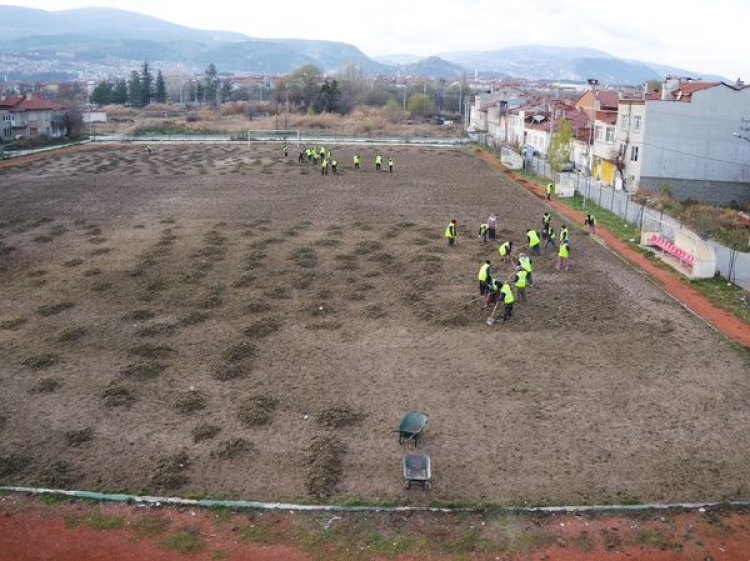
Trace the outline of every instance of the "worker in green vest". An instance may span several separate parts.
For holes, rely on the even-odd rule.
[[[519,301],[526,302],[525,292],[527,284],[528,276],[528,272],[524,269],[520,269],[514,274],[513,281],[516,288],[517,298],[518,296]]]
[[[288,145],[285,144],[283,147],[283,149],[284,157],[288,157]]]
[[[516,270],[524,270],[528,273],[527,278],[529,286],[534,286],[533,278],[532,276],[533,268],[531,259],[524,253],[519,253],[519,257],[516,266]]]
[[[512,312],[515,299],[513,293],[512,289],[508,283],[504,283],[501,288],[500,292],[503,297],[504,309],[503,321],[506,321],[512,317]]]
[[[328,174],[328,164],[329,164],[328,160],[324,158],[321,163],[321,174],[324,175]]]
[[[479,236],[482,240],[483,242],[487,242],[488,239],[489,225],[485,223],[481,224],[480,223],[479,232]]]
[[[501,258],[501,262],[505,262],[512,263],[512,257],[511,253],[512,253],[513,241],[507,241],[503,243],[498,247],[498,252]]]
[[[558,256],[555,265],[555,269],[559,271],[563,267],[567,271],[569,267],[570,243],[566,240],[561,243],[558,253]]]
[[[569,234],[567,226],[563,224],[560,231],[559,238],[560,243],[564,242],[565,241],[569,241]]]
[[[554,184],[552,183],[548,183],[546,187],[546,198],[547,200],[551,200],[551,196],[554,191]]]
[[[382,163],[382,157],[379,153],[375,158],[375,163],[376,171],[380,171]]]
[[[477,278],[478,278],[480,295],[484,296],[487,289],[488,283],[492,280],[491,269],[491,264],[490,260],[486,260],[480,267]]]
[[[456,230],[457,223],[456,219],[452,219],[446,228],[443,235],[447,238],[449,247],[455,245],[457,233]]]
[[[541,241],[538,234],[536,230],[530,228],[526,233],[531,253],[533,255],[541,256]]]
[[[353,161],[354,167],[355,170],[359,170],[361,161],[360,156],[357,154],[356,153],[353,157]]]

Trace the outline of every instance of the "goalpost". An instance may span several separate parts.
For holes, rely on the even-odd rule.
[[[272,130],[246,130],[246,141],[271,142],[279,142],[296,143],[297,147],[299,147],[301,143],[300,138],[300,130],[285,130],[276,129]]]

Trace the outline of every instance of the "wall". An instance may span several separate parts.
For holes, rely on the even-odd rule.
[[[726,200],[726,196],[720,193],[713,197],[708,197],[706,184],[682,182],[677,180],[708,181],[718,182],[716,187],[728,192],[728,186],[719,186],[730,183],[750,183],[750,143],[734,137],[732,133],[738,131],[743,117],[750,117],[750,88],[737,91],[727,86],[722,85],[694,92],[690,102],[647,100],[646,105],[646,115],[642,153],[641,174],[649,183],[669,181],[673,184],[673,193],[675,190],[702,196],[701,200]]]
[[[665,184],[668,184],[673,197],[681,200],[690,199],[703,202],[726,205],[732,203],[741,203],[750,199],[750,182],[744,183],[697,180],[663,177],[653,177],[641,176],[639,188],[660,192]]]

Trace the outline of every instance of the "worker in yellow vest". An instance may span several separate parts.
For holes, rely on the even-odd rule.
[[[457,233],[456,230],[457,223],[456,219],[452,219],[446,228],[443,235],[447,238],[449,246],[453,246],[456,242]]]
[[[337,174],[337,160],[333,159],[331,161],[331,170],[333,174]]]
[[[546,187],[546,198],[547,200],[551,200],[551,196],[554,191],[554,184],[552,183],[548,183]]]
[[[382,157],[379,153],[375,158],[375,163],[376,171],[380,171],[382,163]]]
[[[515,299],[513,293],[512,289],[508,283],[504,283],[501,288],[500,292],[503,297],[504,309],[503,321],[506,321],[512,317],[512,313]]]
[[[533,255],[541,256],[541,241],[538,234],[536,230],[530,228],[526,233],[531,253]]]
[[[567,271],[569,267],[569,263],[570,247],[568,240],[566,240],[561,243],[558,253],[558,256],[555,265],[555,269],[559,271],[563,266],[565,271]]]
[[[486,223],[481,223],[479,229],[479,234],[480,240],[481,238],[483,242],[488,242],[488,237],[489,225]]]
[[[324,175],[328,174],[328,164],[329,164],[328,160],[324,158],[321,163],[321,174]]]
[[[526,302],[525,292],[527,283],[528,272],[524,269],[519,269],[513,277],[513,281],[516,288],[517,298],[518,296],[519,301]]]
[[[394,162],[392,157],[390,157],[388,158],[388,162],[389,172],[392,173],[393,173],[394,166]]]
[[[543,224],[543,228],[551,224],[551,215],[549,212],[545,212],[542,217]]]
[[[533,278],[532,275],[533,267],[531,259],[524,253],[519,253],[519,257],[516,266],[516,270],[524,270],[528,273],[527,276],[528,283],[530,286],[534,286]]]
[[[498,247],[498,252],[500,256],[501,262],[507,262],[512,264],[512,254],[513,241],[507,241],[503,243]]]
[[[477,278],[478,278],[480,295],[484,296],[487,290],[487,285],[492,279],[491,268],[491,264],[490,260],[486,260],[480,267]]]
[[[597,222],[596,219],[593,214],[587,214],[584,224],[587,226],[590,234],[596,234],[596,226]]]
[[[354,167],[355,170],[359,170],[361,161],[360,156],[357,154],[356,153],[353,157],[353,161]]]
[[[563,224],[560,231],[559,238],[560,243],[562,243],[565,241],[569,241],[569,234],[567,226]]]

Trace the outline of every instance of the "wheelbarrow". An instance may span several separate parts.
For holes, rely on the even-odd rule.
[[[431,464],[429,456],[420,454],[409,454],[403,457],[403,470],[405,482],[404,487],[408,489],[412,484],[420,486],[426,491],[430,485],[429,481],[431,477]]]
[[[393,432],[398,432],[400,445],[409,440],[413,441],[415,447],[417,446],[419,439],[429,417],[425,413],[416,411],[410,411],[403,416],[399,424],[399,428]]]

